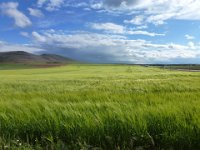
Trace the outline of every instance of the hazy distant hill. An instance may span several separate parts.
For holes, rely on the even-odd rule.
[[[13,51],[11,52],[0,52],[0,63],[15,63],[32,64],[60,64],[72,62],[74,61],[70,59],[62,56],[51,54],[47,54],[37,55],[22,51]]]

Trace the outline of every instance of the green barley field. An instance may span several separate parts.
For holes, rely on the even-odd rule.
[[[183,149],[188,150],[200,150],[200,72],[187,72],[161,69],[154,67],[148,67],[124,65],[82,65],[76,64],[52,68],[32,68],[29,66],[17,66],[13,65],[9,66],[1,65],[0,68],[0,149],[5,149],[36,150],[40,149],[61,150],[88,150],[130,150],[149,150],[153,149],[158,150],[179,150]]]

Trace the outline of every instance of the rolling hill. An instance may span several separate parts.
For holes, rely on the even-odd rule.
[[[53,54],[47,54],[37,55],[30,53],[22,51],[12,51],[10,52],[0,52],[0,63],[5,64],[9,64],[7,63],[13,64],[17,63],[18,64],[61,64],[70,63],[74,61],[74,60],[61,56]]]

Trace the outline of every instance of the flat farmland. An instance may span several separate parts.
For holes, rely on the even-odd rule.
[[[23,66],[17,68],[13,67],[0,67],[0,145],[2,149],[200,149],[200,72],[186,72],[171,70],[167,70],[151,67],[134,66],[124,65],[82,65],[77,64],[73,65],[49,68],[31,68],[27,67],[23,69]]]

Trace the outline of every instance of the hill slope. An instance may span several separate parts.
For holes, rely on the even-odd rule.
[[[74,61],[70,59],[62,56],[51,54],[47,54],[37,55],[29,53],[22,51],[14,51],[10,52],[0,52],[0,63],[14,63],[31,64],[61,64],[71,62],[73,62]]]

